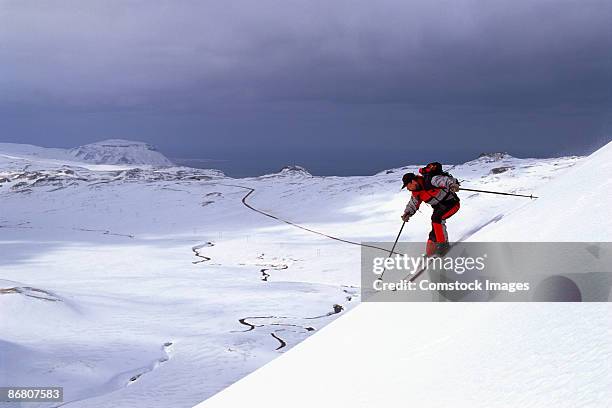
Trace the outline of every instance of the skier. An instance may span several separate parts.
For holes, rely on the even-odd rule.
[[[443,171],[440,163],[434,162],[419,170],[420,176],[412,173],[406,173],[402,178],[402,186],[413,193],[401,218],[404,222],[408,222],[409,218],[415,214],[422,202],[426,202],[433,207],[432,222],[432,228],[426,246],[426,256],[438,255],[443,256],[449,249],[448,237],[445,224],[445,220],[455,214],[460,208],[460,201],[456,193],[459,189],[459,181],[449,174]]]

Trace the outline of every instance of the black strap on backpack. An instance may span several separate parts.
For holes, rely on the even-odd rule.
[[[431,182],[432,178],[436,176],[444,176],[454,178],[450,173],[443,171],[442,164],[438,162],[430,162],[424,168],[419,169],[419,173],[423,176],[424,182],[424,189],[428,190],[429,189],[440,188],[435,186]],[[448,194],[444,197],[442,201],[446,201],[450,195],[459,202],[459,199],[457,195],[451,191],[447,191]]]

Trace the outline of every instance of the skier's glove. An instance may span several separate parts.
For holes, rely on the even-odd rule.
[[[401,217],[401,218],[404,222],[408,222],[410,217],[411,216],[407,213],[404,213]]]
[[[453,184],[449,186],[450,191],[455,193],[459,191],[460,187],[458,184]]]

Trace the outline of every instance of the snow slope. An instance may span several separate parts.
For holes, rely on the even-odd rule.
[[[489,304],[469,303],[363,303],[287,353],[198,406],[204,408],[234,407],[249,404],[270,407],[294,406],[375,407],[417,406],[436,407],[606,407],[612,400],[612,306],[608,303],[574,304],[550,303]],[[502,217],[473,234],[471,240],[514,241],[610,241],[612,212],[609,192],[612,157],[612,144],[609,144],[567,172],[534,190],[541,199],[524,202],[511,211],[501,211]]]
[[[398,188],[402,173],[418,166],[393,169],[368,177],[316,177],[297,167],[259,177],[233,180],[214,170],[138,165],[98,165],[56,156],[60,153],[0,144],[0,357],[0,385],[56,384],[65,387],[65,398],[69,407],[189,407],[213,395],[321,331],[323,340],[327,324],[342,315],[360,317],[360,313],[347,313],[359,303],[360,246],[349,243],[393,239],[400,224],[399,217],[409,196]],[[495,154],[452,167],[452,173],[464,181],[464,186],[530,193],[556,178],[569,174],[582,158],[520,159]],[[452,237],[465,236],[524,207],[525,199],[462,193],[463,209],[448,227]],[[428,234],[430,209],[422,208],[405,231],[404,240],[423,240]],[[435,321],[449,325],[456,320],[436,305],[421,310],[428,314],[441,313]],[[392,333],[405,318],[388,313],[389,319],[379,319]],[[337,369],[349,376],[356,372],[361,357],[352,352],[350,365]],[[300,373],[292,366],[288,374],[326,376],[313,367]],[[257,406],[272,397],[250,391]],[[242,199],[256,209],[280,218],[273,219],[244,206]],[[335,240],[311,231],[322,232],[349,242]],[[311,230],[300,229],[281,220],[291,221]],[[332,343],[348,341],[333,334]],[[407,344],[411,341],[397,334],[397,340]],[[474,340],[467,331],[461,341]],[[362,329],[375,337],[365,322]],[[374,310],[368,304],[356,310]],[[31,406],[48,407],[53,404],[35,404]]]
[[[68,154],[67,150],[58,148],[47,148],[33,145],[9,143],[0,143],[0,153],[5,157],[29,157],[35,160],[46,159],[54,159],[66,161],[71,161],[73,158]]]
[[[577,165],[571,172],[536,189],[534,194],[542,198],[527,203],[521,211],[508,215],[494,228],[486,228],[469,238],[474,241],[493,241],[497,240],[514,241],[610,241],[612,237],[612,210],[611,206],[612,176],[612,142],[592,154],[587,160]]]

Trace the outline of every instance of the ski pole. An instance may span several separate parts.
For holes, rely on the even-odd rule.
[[[473,189],[466,188],[460,187],[459,191],[466,191],[479,192],[492,194],[505,195],[513,196],[526,197],[531,199],[538,198],[537,196],[529,195],[516,194],[512,193],[499,192],[483,190]]]
[[[393,254],[396,246],[402,233],[404,227],[406,223],[406,221],[403,221],[403,222],[400,229],[393,246],[388,256],[389,257]],[[383,276],[386,270],[387,269],[383,269],[383,271],[378,279],[382,281]]]

